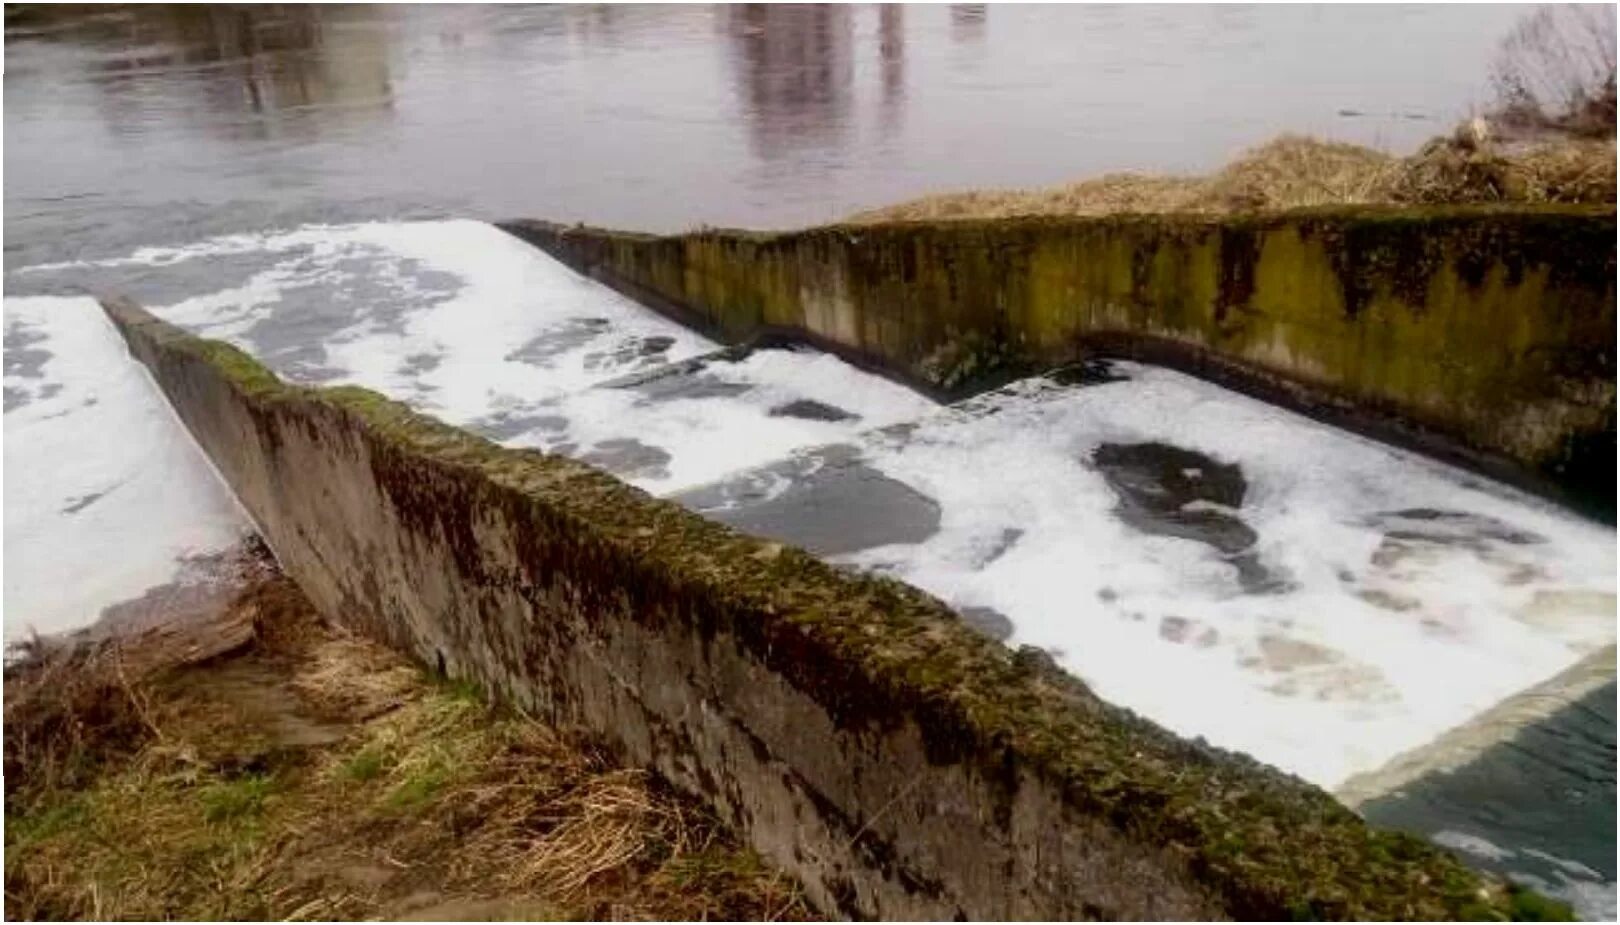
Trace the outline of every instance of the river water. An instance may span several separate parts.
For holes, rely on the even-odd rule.
[[[947,408],[811,350],[726,351],[573,273],[477,219],[527,215],[639,227],[801,224],[943,187],[1054,182],[1110,168],[1205,169],[1284,128],[1409,149],[1480,100],[1491,50],[1521,11],[1510,8],[588,8],[132,9],[7,18],[5,362],[6,636],[68,628],[174,577],[180,562],[230,546],[249,526],[84,292],[127,291],[173,322],[237,343],[297,382],[365,384],[500,441],[579,456],[708,515],[795,542],[846,565],[896,574],[939,595],[993,637],[1043,648],[1102,693],[1180,732],[1246,751],[1331,789],[1415,750],[1615,641],[1615,532],[1479,479],[1151,366],[1094,363]],[[1430,834],[1475,861],[1533,879],[1597,917],[1613,914],[1614,727],[1612,681],[1542,724],[1511,729],[1480,762],[1367,802],[1370,817]],[[1375,69],[1351,49],[1381,48]]]
[[[768,227],[811,223],[920,194],[964,187],[1047,185],[1110,170],[1207,170],[1280,132],[1307,132],[1407,152],[1487,98],[1490,58],[1523,6],[1111,7],[487,7],[477,6],[208,8],[175,6],[6,14],[6,265],[123,253],[138,245],[317,220],[433,215],[499,218],[530,216],[654,230],[708,224]]]

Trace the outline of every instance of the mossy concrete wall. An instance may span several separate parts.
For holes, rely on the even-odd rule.
[[[1181,739],[1100,700],[1033,650],[1015,653],[971,631],[937,600],[899,582],[841,572],[800,551],[740,534],[564,457],[502,448],[361,389],[289,387],[234,347],[189,336],[125,301],[105,302],[109,315],[255,521],[285,568],[328,618],[369,633],[558,725],[582,727],[707,802],[768,858],[802,881],[815,904],[835,915],[916,919],[1219,918],[1496,918],[1529,908],[1526,896],[1476,876],[1451,857],[1409,837],[1374,832],[1322,791],[1247,759]]]
[[[1006,377],[1099,351],[1171,364],[1352,428],[1421,449],[1612,515],[1615,489],[1615,213],[1612,208],[1334,210],[1229,218],[1159,216],[965,221],[829,227],[770,234],[713,230],[663,237],[523,221],[501,226],[581,270],[731,340],[782,334],[802,337],[937,392],[961,394]]]

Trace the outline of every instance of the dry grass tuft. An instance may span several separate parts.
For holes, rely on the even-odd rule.
[[[297,693],[324,715],[366,720],[401,706],[419,691],[421,679],[418,671],[378,645],[334,629],[330,636],[309,647],[291,682]]]
[[[1495,202],[1546,203],[1593,203],[1614,202],[1616,186],[1616,149],[1614,139],[1571,139],[1523,143],[1510,146],[1472,145],[1453,139],[1437,140],[1403,163],[1388,192],[1390,201],[1427,204]]]
[[[7,667],[4,684],[5,787],[8,804],[16,796],[32,796],[34,792],[76,787],[94,777],[102,765],[134,753],[157,733],[144,692],[135,687],[116,651],[50,647],[35,639],[23,647],[17,662]]]
[[[1359,204],[1383,201],[1400,162],[1390,156],[1356,145],[1323,141],[1302,136],[1285,135],[1252,150],[1214,176],[1209,183],[1209,195],[1214,211],[1271,210],[1339,204]]]
[[[501,878],[510,889],[543,891],[549,897],[565,901],[577,898],[597,879],[614,870],[646,858],[686,852],[689,825],[679,804],[661,798],[649,788],[643,771],[621,770],[587,778],[558,794],[532,794],[521,812],[493,820],[474,841],[483,856],[495,860],[502,869]]]

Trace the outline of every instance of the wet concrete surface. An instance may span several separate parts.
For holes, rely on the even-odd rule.
[[[958,613],[967,624],[987,636],[998,641],[1005,641],[1011,637],[1014,631],[1014,624],[1006,615],[993,608],[981,606],[958,607]]]
[[[804,399],[785,403],[770,409],[768,415],[774,417],[791,417],[809,420],[833,422],[858,420],[860,415],[814,400]]]
[[[6,325],[4,336],[4,376],[37,381],[43,379],[45,363],[53,356],[51,352],[37,345],[47,340],[46,334],[20,322],[14,321]],[[54,393],[53,384],[42,384],[37,394],[31,385],[8,385],[4,387],[4,411],[8,412],[26,406],[35,400],[48,398]]]
[[[633,438],[616,438],[599,442],[577,458],[626,479],[643,478],[661,478],[667,476],[667,467],[673,457],[666,450],[642,442]]]
[[[427,268],[418,261],[406,259],[391,261],[387,272],[380,272],[377,260],[356,256],[323,270],[322,277],[341,276],[346,283],[337,291],[323,279],[278,288],[273,315],[257,320],[240,335],[251,345],[251,353],[282,375],[299,382],[320,383],[343,377],[347,371],[328,363],[327,343],[341,342],[346,334],[363,327],[367,334],[403,334],[409,315],[453,298],[463,283],[455,276]],[[434,361],[420,358],[409,367],[425,372],[437,365]]]
[[[43,367],[52,355],[49,351],[32,346],[47,340],[47,335],[24,324],[15,322],[6,326],[4,337],[4,375],[28,378],[42,378]]]
[[[585,345],[608,331],[612,323],[606,318],[588,317],[567,320],[537,335],[517,349],[507,354],[504,358],[543,367],[550,365],[553,359]]]
[[[939,530],[940,508],[934,500],[864,464],[856,447],[836,445],[811,451],[798,457],[712,485],[675,495],[673,499],[696,511],[742,531],[793,544],[818,555],[833,556],[893,544],[922,542]]]
[[[1460,767],[1423,776],[1359,807],[1363,815],[1376,825],[1417,833],[1452,847],[1469,863],[1567,898],[1587,894],[1587,903],[1596,903],[1608,883],[1606,911],[1585,903],[1582,913],[1613,918],[1613,887],[1616,877],[1616,684],[1613,680],[1548,716],[1521,729],[1516,735],[1491,747]]]
[[[651,404],[682,399],[724,398],[743,394],[755,388],[751,383],[736,381],[727,377],[726,368],[745,360],[758,349],[750,345],[736,345],[671,363],[658,362],[653,368],[616,377],[595,387],[605,389],[624,389],[638,394],[638,404]],[[651,355],[661,354],[670,345],[664,344]],[[664,340],[668,338],[644,338],[648,341]]]

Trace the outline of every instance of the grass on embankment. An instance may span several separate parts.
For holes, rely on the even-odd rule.
[[[7,917],[61,919],[605,918],[724,919],[804,918],[810,914],[793,883],[732,841],[704,811],[668,792],[642,772],[616,766],[592,748],[485,702],[474,689],[436,681],[378,645],[321,626],[294,585],[278,575],[246,591],[233,606],[250,609],[258,632],[246,648],[206,663],[135,678],[107,653],[43,657],[7,672],[5,687],[5,882]]]
[[[1616,148],[1614,139],[1572,137],[1502,146],[1488,140],[1488,130],[1469,125],[1453,137],[1437,139],[1409,158],[1399,158],[1365,147],[1287,134],[1249,151],[1219,172],[1205,176],[1164,176],[1118,173],[1046,189],[969,191],[934,195],[856,214],[848,220],[855,223],[1029,216],[1101,215],[1119,213],[1181,213],[1222,214],[1333,205],[1403,205],[1504,202],[1525,203],[1614,203],[1616,187]]]

